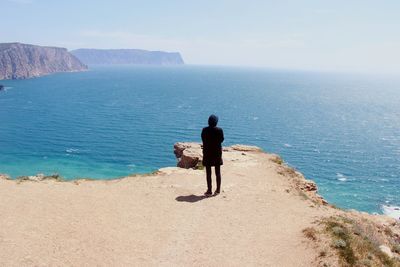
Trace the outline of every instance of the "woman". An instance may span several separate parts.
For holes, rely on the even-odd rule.
[[[222,128],[217,127],[218,119],[217,115],[211,115],[208,120],[208,127],[203,128],[201,136],[203,144],[203,166],[205,166],[206,170],[207,184],[208,188],[204,195],[208,196],[212,194],[211,166],[215,166],[215,170],[217,185],[216,190],[214,194],[219,194],[221,187],[221,178],[220,167],[223,163],[222,158],[222,145],[221,145],[224,140],[224,136]]]

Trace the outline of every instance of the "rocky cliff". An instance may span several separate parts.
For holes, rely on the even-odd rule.
[[[180,54],[176,52],[150,51],[135,49],[112,49],[108,50],[102,49],[79,49],[71,51],[72,55],[73,54],[83,62],[88,65],[105,64],[131,64],[154,65],[178,65],[185,64]]]
[[[61,72],[82,71],[87,69],[87,66],[83,64],[73,55],[64,48],[52,47],[46,47],[17,43],[4,43],[0,45],[0,80],[5,79],[23,79],[41,76],[52,73]]]

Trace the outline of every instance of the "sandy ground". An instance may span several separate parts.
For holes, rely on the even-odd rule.
[[[290,179],[277,173],[276,164],[270,161],[271,155],[260,152],[231,151],[224,154],[225,164],[222,169],[222,194],[207,199],[202,196],[206,189],[205,171],[167,168],[152,176],[139,176],[110,181],[89,181],[67,182],[45,181],[41,182],[0,180],[0,266],[189,266],[314,266],[317,252],[303,236],[302,230],[330,211],[328,207],[315,205],[294,191],[288,192]]]

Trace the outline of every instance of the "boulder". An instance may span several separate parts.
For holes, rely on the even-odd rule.
[[[302,189],[306,191],[317,191],[317,186],[315,182],[310,180],[305,180],[304,184]]]
[[[174,144],[174,153],[176,157],[177,158],[181,158],[182,155],[184,150],[189,148],[196,149],[202,149],[202,145],[200,143],[190,142],[179,142]]]
[[[0,180],[9,180],[12,178],[6,174],[0,174]]]
[[[54,174],[49,176],[45,176],[44,174],[36,174],[38,175],[30,176],[22,176],[17,178],[17,180],[22,181],[27,181],[40,182],[46,180],[50,180],[61,181],[62,179],[58,174]]]
[[[393,258],[394,255],[393,254],[391,250],[388,246],[384,245],[380,245],[379,248],[381,251],[382,252],[388,256],[389,258]]]
[[[181,168],[187,168],[185,169],[193,168],[197,168],[200,164],[202,160],[202,149],[201,144],[197,143],[176,143],[174,146],[174,153],[178,160],[177,166]]]
[[[183,168],[189,169],[190,168],[197,168],[200,163],[201,163],[202,159],[202,155],[199,153],[195,151],[188,149],[184,151],[177,165],[178,167]]]
[[[198,143],[190,142],[179,142],[174,144],[174,153],[178,161],[177,166],[183,168],[189,169],[190,168],[197,168],[201,166],[202,158],[202,144]],[[230,147],[223,147],[223,151],[227,152],[234,151],[246,152],[250,152],[263,151],[258,147],[254,146],[240,145],[234,145]],[[244,155],[246,154],[241,154]]]

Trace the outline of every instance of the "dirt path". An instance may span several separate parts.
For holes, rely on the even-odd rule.
[[[126,266],[131,265],[172,266],[313,266],[317,253],[304,238],[302,230],[311,225],[315,220],[330,211],[327,207],[315,205],[292,189],[289,182],[290,178],[277,174],[277,164],[270,160],[273,156],[259,152],[231,151],[224,154],[225,164],[222,169],[223,181],[223,192],[216,197],[204,198],[202,194],[206,188],[203,171],[168,168],[153,176],[133,177],[106,182],[101,181],[58,182],[52,181],[19,183],[7,180],[0,180],[0,266]]]

